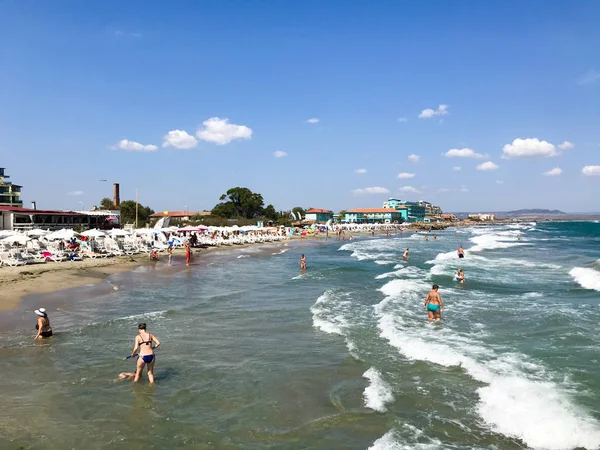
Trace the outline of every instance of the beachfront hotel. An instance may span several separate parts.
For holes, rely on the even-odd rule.
[[[5,180],[10,177],[5,174],[5,168],[0,168],[0,206],[7,206],[22,207],[22,201],[20,198],[21,190],[22,186],[13,184]]]
[[[391,198],[383,203],[383,209],[390,209],[397,210],[400,208],[405,208],[407,212],[406,222],[425,222],[426,218],[426,207],[418,202],[412,202]]]
[[[305,212],[305,221],[314,221],[320,223],[325,223],[333,218],[333,212],[329,210],[312,208]]]
[[[389,208],[359,208],[346,211],[344,218],[341,220],[345,223],[399,223],[406,222],[408,218],[407,208],[399,205],[397,209]]]

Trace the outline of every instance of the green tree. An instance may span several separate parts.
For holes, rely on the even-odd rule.
[[[136,215],[136,202],[132,200],[127,200],[122,202],[121,201],[119,208],[121,216],[121,224],[131,223],[135,223]],[[138,204],[138,225],[144,224],[148,222],[151,215],[154,214],[154,210],[149,207]]]
[[[301,207],[294,207],[292,210],[292,211],[297,217],[299,213],[300,215],[301,218],[305,217],[305,209],[304,209]]]
[[[216,205],[211,212],[213,215],[230,218],[239,217],[250,219],[258,217],[263,213],[264,201],[262,195],[257,193],[253,193],[250,189],[243,187],[236,187],[230,189],[224,194],[220,198],[221,203]]]
[[[339,211],[337,218],[338,221],[342,221],[344,219],[346,212],[346,210],[343,210]]]
[[[268,205],[264,208],[263,212],[263,216],[273,221],[277,221],[280,217],[280,215],[270,203],[269,205]]]
[[[113,201],[109,198],[103,198],[100,203],[100,209],[107,210],[114,210],[118,209]]]

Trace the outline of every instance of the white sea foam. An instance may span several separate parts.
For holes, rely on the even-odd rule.
[[[383,436],[375,441],[367,450],[435,450],[442,449],[442,443],[437,439],[430,439],[431,442],[426,443],[420,442],[413,442],[409,443],[403,442],[399,442],[400,438],[393,429],[391,430]]]
[[[484,234],[470,238],[470,241],[476,245],[466,250],[470,252],[478,252],[486,250],[502,249],[520,246],[531,245],[524,242],[517,242],[517,237],[510,234],[502,234],[502,231],[497,233]]]
[[[251,257],[248,255],[239,255],[238,257],[237,255],[237,259],[247,258]]]
[[[370,384],[365,389],[363,394],[365,406],[374,410],[381,412],[386,412],[387,410],[386,404],[394,401],[394,398],[391,387],[384,381],[380,372],[373,367],[372,367],[363,374],[363,377],[369,380]]]
[[[426,277],[425,271],[415,266],[409,266],[397,265],[393,268],[401,270],[398,270],[381,274],[376,276],[375,279],[383,279],[393,277],[420,278]]]
[[[477,390],[480,400],[476,410],[492,430],[505,435],[520,439],[529,447],[550,450],[555,450],[579,447],[596,448],[600,445],[600,423],[573,402],[564,386],[557,384],[543,366],[531,361],[524,355],[516,353],[505,353],[500,355],[492,348],[479,344],[475,334],[461,335],[453,331],[450,324],[432,334],[430,327],[421,325],[423,319],[417,306],[422,293],[427,287],[422,281],[406,279],[390,281],[379,289],[387,297],[374,307],[381,336],[406,357],[413,360],[425,361],[447,367],[460,366],[474,379],[487,385]]]
[[[348,324],[343,314],[343,310],[349,302],[341,299],[346,295],[337,293],[333,290],[326,290],[316,301],[314,305],[312,305],[310,309],[313,315],[313,326],[327,333],[332,334],[344,335],[344,329]]]
[[[273,252],[272,255],[277,255],[285,253],[290,249],[283,249],[278,252]]]
[[[569,273],[574,280],[581,286],[586,289],[592,289],[590,290],[600,291],[600,271],[590,268],[574,267]]]
[[[530,292],[523,294],[523,298],[528,299],[539,298],[543,297],[543,294],[538,292]]]

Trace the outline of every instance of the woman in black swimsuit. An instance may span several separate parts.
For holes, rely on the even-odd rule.
[[[155,363],[155,355],[153,349],[160,347],[160,341],[153,335],[146,332],[146,323],[140,323],[138,326],[138,334],[135,338],[134,346],[131,357],[135,357],[139,353],[134,381],[137,382],[141,376],[144,368],[147,364],[147,371],[149,382],[154,384],[154,376],[153,371]]]
[[[48,316],[44,307],[34,311],[38,316],[36,327],[37,333],[35,339],[42,338],[47,338],[52,336],[52,330]]]

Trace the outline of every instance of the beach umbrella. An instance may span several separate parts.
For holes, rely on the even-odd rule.
[[[31,238],[25,235],[21,234],[14,234],[12,235],[4,238],[0,240],[0,242],[5,243],[12,244],[17,243],[21,245],[25,245],[27,241],[31,240]]]
[[[100,237],[105,237],[106,235],[105,233],[97,229],[92,229],[84,232],[80,235],[87,237],[95,237],[93,238]]]
[[[70,239],[79,235],[78,233],[71,229],[62,229],[48,234],[43,237],[48,240],[52,240],[61,239],[66,240]]]
[[[13,235],[15,234],[15,232],[8,230],[0,230],[0,238]]]
[[[34,229],[26,231],[26,235],[29,236],[34,237],[43,236],[49,234],[50,232],[49,230],[37,229]]]
[[[111,230],[107,233],[112,237],[125,236],[129,236],[130,232],[129,234],[127,231],[120,229],[116,228]]]

